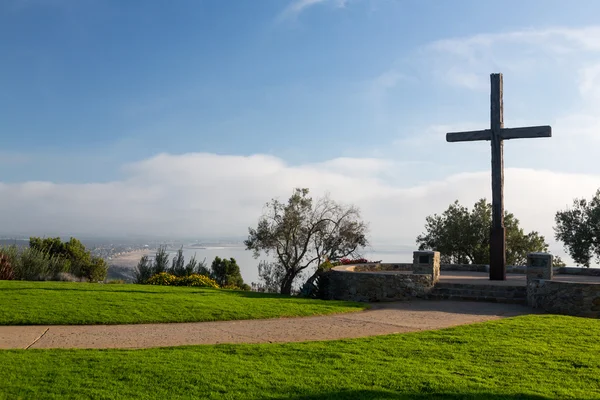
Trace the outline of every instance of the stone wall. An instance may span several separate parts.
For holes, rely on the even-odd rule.
[[[358,272],[367,271],[412,271],[413,263],[366,263],[364,264],[356,264],[354,271]],[[489,266],[485,264],[441,264],[440,267],[441,271],[458,271],[481,272],[489,272]],[[600,268],[565,267],[554,267],[554,274],[584,275],[591,276],[600,276]],[[507,266],[507,273],[516,273],[525,274],[526,270],[526,266]]]
[[[323,275],[324,297],[328,299],[374,302],[408,300],[418,297],[426,297],[433,288],[434,284],[432,275],[423,275],[407,273],[395,274],[364,272],[353,272],[357,270],[343,268],[339,269],[334,268]]]
[[[571,267],[560,267],[555,270],[554,274],[564,274],[575,275],[596,276],[600,276],[600,268],[591,268]]]
[[[356,272],[373,271],[373,272],[378,271],[412,271],[413,263],[366,263],[364,264],[356,264],[352,270]]]
[[[527,289],[528,304],[532,307],[539,308],[551,313],[579,316],[586,317],[600,318],[600,284],[592,284],[573,282],[566,282],[538,279],[528,280]]]
[[[507,272],[527,274],[527,286],[508,285],[504,286],[460,283],[444,283],[436,284],[440,271],[457,271],[488,272],[490,268],[486,265],[439,264],[440,256],[438,252],[416,251],[413,255],[413,263],[374,263],[338,266],[324,274],[320,285],[322,297],[328,299],[375,302],[409,300],[416,298],[425,298],[474,300],[524,304],[552,313],[587,317],[600,318],[600,283],[569,282],[552,280],[553,274],[562,274],[600,276],[600,269],[576,268],[570,267],[552,268],[552,255],[545,253],[529,253],[527,267],[507,267]]]

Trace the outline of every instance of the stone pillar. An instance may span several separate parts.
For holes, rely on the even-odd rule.
[[[436,283],[439,279],[440,271],[440,253],[433,251],[414,251],[413,254],[413,266],[412,270],[413,274],[428,274],[432,276],[432,283]]]
[[[553,256],[548,253],[539,252],[537,253],[529,253],[527,257],[527,267],[526,271],[527,277],[527,281],[538,279],[552,280],[553,276]]]

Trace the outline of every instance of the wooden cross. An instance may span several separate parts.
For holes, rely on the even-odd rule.
[[[551,126],[540,126],[517,128],[504,128],[503,117],[503,78],[501,73],[497,74],[491,74],[491,129],[476,131],[446,133],[446,141],[452,142],[487,140],[491,141],[492,208],[492,226],[490,234],[490,280],[506,280],[506,252],[504,218],[504,203],[503,188],[504,184],[503,157],[503,140],[526,138],[551,137]]]

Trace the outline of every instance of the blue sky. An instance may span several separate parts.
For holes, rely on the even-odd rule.
[[[4,216],[15,218],[3,230],[127,234],[164,227],[164,234],[243,234],[261,211],[260,205],[275,195],[285,196],[298,184],[357,203],[373,223],[373,236],[401,244],[412,243],[422,227],[425,215],[442,211],[455,197],[470,203],[489,194],[489,145],[485,143],[445,143],[445,131],[484,128],[489,124],[489,73],[504,72],[506,126],[552,124],[554,138],[507,142],[506,151],[507,181],[507,209],[516,213],[526,227],[551,235],[552,214],[576,196],[591,196],[600,183],[600,165],[596,161],[600,75],[600,1],[562,1],[320,0],[204,1],[6,0],[0,2],[0,135],[0,177]],[[541,196],[552,198],[547,209],[530,219],[530,203]],[[393,214],[401,232],[387,223]],[[69,211],[52,210],[55,201]],[[227,203],[233,192],[237,202]],[[544,180],[553,184],[538,188]],[[231,216],[230,209],[243,210]]]
[[[173,4],[159,1],[49,0],[7,0],[0,5],[0,48],[4,57],[0,67],[3,153],[41,156],[41,161],[29,160],[15,173],[6,173],[10,165],[3,164],[1,174],[11,180],[49,180],[67,182],[115,179],[120,164],[165,152],[178,153],[196,151],[244,155],[263,153],[281,156],[292,163],[325,160],[337,155],[356,156],[372,148],[385,147],[397,140],[416,135],[433,120],[445,125],[475,118],[486,121],[486,107],[476,95],[451,87],[425,72],[417,59],[422,48],[438,40],[481,33],[500,33],[512,30],[589,24],[600,11],[598,1],[577,1],[578,6],[565,6],[564,1],[511,1],[492,7],[495,3],[476,1],[284,1],[179,1]],[[535,117],[543,118],[547,111],[562,106],[534,85],[517,89],[521,77],[507,75],[507,119],[521,115],[511,108],[510,95],[528,91],[537,99]],[[371,83],[394,67],[407,78],[387,93],[382,105],[368,96]],[[76,168],[65,159],[74,159]]]

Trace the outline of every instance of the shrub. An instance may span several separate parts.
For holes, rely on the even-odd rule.
[[[232,285],[221,286],[222,289],[235,290],[246,291],[250,291],[251,289],[250,285],[244,283],[242,286]]]
[[[12,280],[14,277],[14,271],[10,262],[10,260],[7,255],[1,254],[0,255],[0,280]]]
[[[125,280],[121,279],[112,279],[105,282],[107,284],[124,284],[126,283]]]
[[[200,262],[196,260],[195,254],[186,265],[183,253],[183,248],[180,248],[171,262],[171,266],[169,268],[169,256],[165,246],[160,246],[157,250],[155,254],[154,260],[152,260],[146,255],[142,256],[134,271],[134,283],[143,284],[154,275],[162,273],[167,273],[179,277],[189,276],[195,274],[210,276],[210,271],[206,268],[206,264],[205,260]]]
[[[13,279],[18,280],[30,280],[34,281],[41,280],[56,280],[61,273],[70,271],[71,265],[69,261],[61,257],[51,255],[41,250],[34,248],[19,248],[15,246],[0,248],[0,254],[7,258],[13,271]]]
[[[83,278],[91,282],[98,282],[102,281],[106,278],[107,272],[108,267],[106,263],[102,258],[98,257],[92,257],[90,261],[83,264],[79,264],[77,269],[72,271],[76,276]]]
[[[62,242],[59,237],[53,238],[48,238],[30,237],[30,249],[35,251],[28,255],[32,257],[28,260],[35,263],[34,259],[38,258],[40,270],[38,279],[53,279],[59,272],[69,272],[80,278],[83,278],[91,282],[101,281],[105,279],[109,267],[101,257],[92,257],[91,254],[80,241],[72,237],[68,242]],[[45,271],[41,270],[44,263],[40,261],[40,254],[49,257],[49,263]]]
[[[146,281],[146,284],[155,285],[159,285],[168,286],[175,285],[175,283],[177,279],[178,278],[173,275],[165,272],[161,272],[155,275],[154,275]]]
[[[147,284],[169,286],[182,286],[205,287],[219,288],[219,285],[212,279],[204,275],[194,274],[187,276],[177,277],[164,271],[153,276],[146,281]]]
[[[219,288],[218,283],[214,280],[207,276],[198,274],[193,274],[191,275],[177,278],[175,282],[176,286],[187,286],[202,287],[206,287]]]

